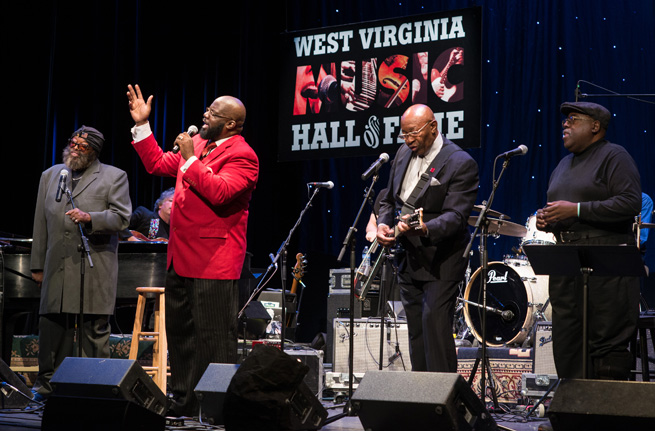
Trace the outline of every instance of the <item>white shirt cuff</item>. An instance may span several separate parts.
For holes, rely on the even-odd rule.
[[[152,134],[152,131],[150,127],[149,122],[145,124],[140,126],[135,125],[131,130],[133,139],[134,142],[138,142],[141,141],[146,138]]]
[[[198,158],[194,155],[193,157],[192,155],[180,169],[184,174],[189,167],[194,161],[198,160]]]

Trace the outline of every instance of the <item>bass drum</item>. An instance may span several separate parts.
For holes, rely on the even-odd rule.
[[[514,315],[509,319],[504,318],[500,315],[491,311],[487,311],[486,326],[486,341],[488,346],[496,347],[521,343],[527,338],[528,334],[537,318],[538,313],[548,299],[548,276],[536,276],[528,261],[523,259],[508,259],[505,264],[501,262],[492,262],[488,264],[487,283],[487,306],[501,311],[510,311]],[[464,295],[465,301],[465,319],[474,336],[478,341],[482,342],[482,299],[481,267],[474,274],[466,288]],[[544,311],[544,320],[551,320],[551,309],[549,304]]]

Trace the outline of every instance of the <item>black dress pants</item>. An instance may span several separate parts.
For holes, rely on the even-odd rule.
[[[194,392],[195,387],[210,363],[236,363],[238,358],[237,353],[237,337],[238,285],[237,280],[215,280],[190,278],[179,276],[172,265],[167,274],[165,290],[166,329],[171,370],[170,387],[173,397],[173,413],[186,416],[197,416],[199,405]]]

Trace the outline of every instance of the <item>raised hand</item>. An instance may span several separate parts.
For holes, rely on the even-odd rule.
[[[148,120],[150,114],[153,97],[152,95],[148,97],[147,102],[143,97],[142,93],[138,85],[133,86],[128,83],[128,90],[127,94],[130,113],[137,126],[145,124]]]

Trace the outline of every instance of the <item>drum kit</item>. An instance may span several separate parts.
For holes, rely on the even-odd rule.
[[[466,327],[457,329],[455,334],[461,337],[470,334],[481,343],[485,332],[486,344],[493,347],[521,345],[525,347],[531,342],[530,334],[537,321],[551,320],[551,309],[548,296],[548,276],[536,275],[522,249],[524,245],[531,244],[554,245],[556,241],[554,235],[536,229],[536,213],[527,218],[525,226],[508,221],[510,217],[487,208],[488,226],[488,235],[504,235],[520,238],[520,246],[516,254],[505,255],[502,262],[489,262],[487,271],[486,296],[486,331],[482,331],[482,285],[481,276],[482,268],[478,268],[472,275],[467,271],[466,287],[458,299],[457,313],[463,313]],[[468,221],[470,225],[475,226],[478,216],[471,216]],[[482,206],[475,205],[474,210],[481,212]],[[461,317],[456,316],[455,322],[462,322]]]

